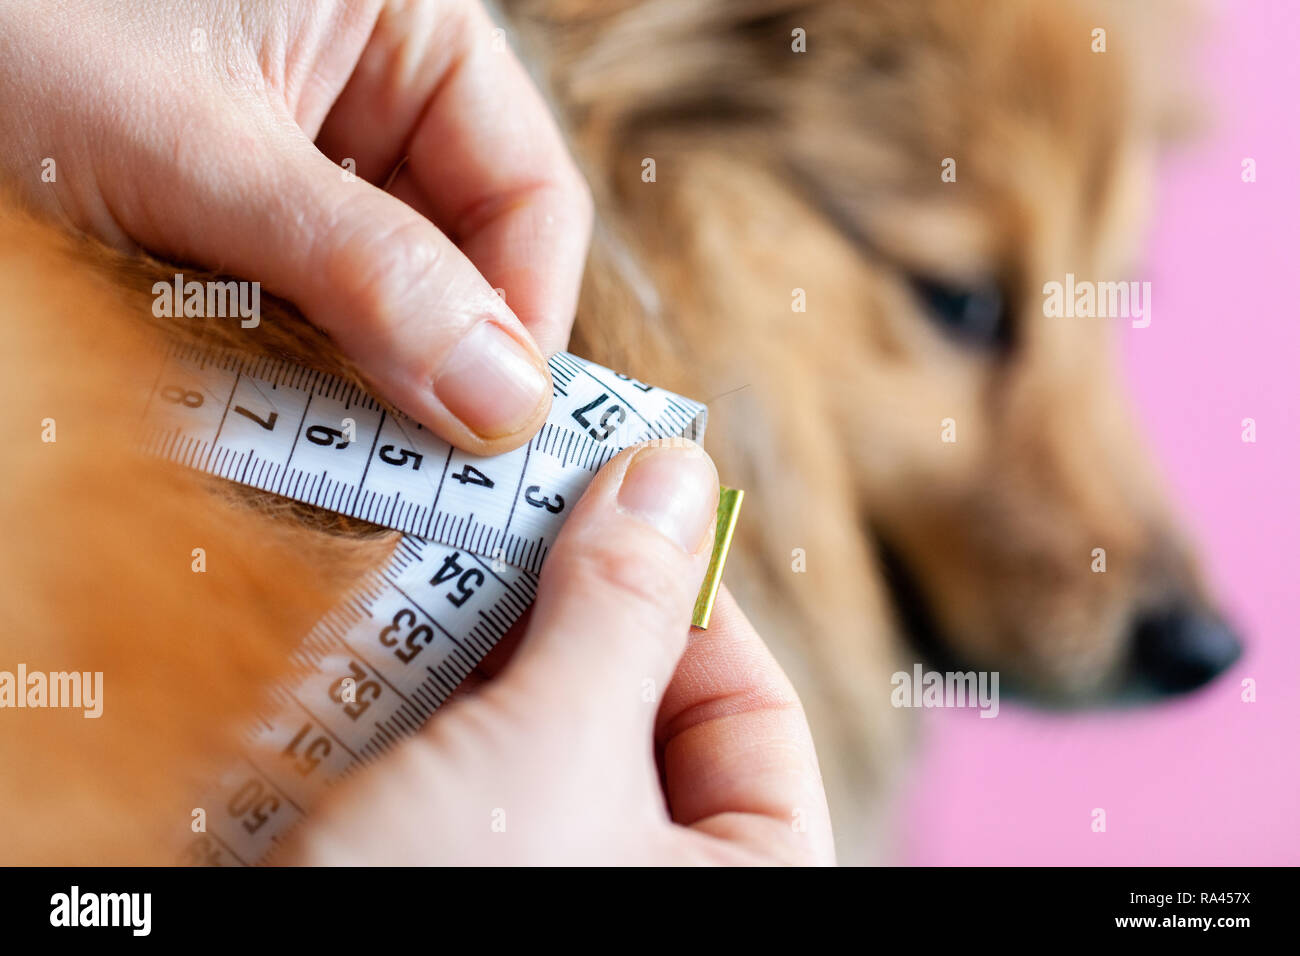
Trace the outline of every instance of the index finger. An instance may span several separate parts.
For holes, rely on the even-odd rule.
[[[665,791],[674,822],[789,862],[835,863],[835,857],[828,809],[811,733],[801,704],[791,683],[726,589],[721,590],[708,630],[695,631],[660,705],[655,742],[661,754]]]
[[[414,4],[389,4],[380,16],[360,63],[322,129],[321,144],[327,153],[354,156],[361,174],[377,182],[401,165],[387,190],[430,219],[451,237],[493,287],[503,291],[507,302],[546,355],[565,346],[572,323],[591,230],[592,204],[588,188],[570,156],[546,104],[482,5],[472,0],[425,0]]]

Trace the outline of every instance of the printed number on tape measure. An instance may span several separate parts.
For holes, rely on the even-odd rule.
[[[293,657],[307,675],[272,688],[266,713],[247,734],[244,757],[221,776],[203,801],[207,831],[193,835],[182,859],[194,865],[252,865],[262,860],[305,813],[322,788],[378,758],[424,723],[527,609],[536,593],[538,571],[566,515],[599,468],[622,449],[650,438],[703,438],[705,406],[561,352],[550,359],[555,399],[548,420],[527,446],[489,459],[465,454],[342,379],[279,361],[199,348],[176,348],[169,355],[147,404],[145,446],[154,453],[208,473],[406,533],[386,567],[370,575],[312,629]],[[706,624],[740,497],[727,491],[722,497],[714,556],[696,612],[696,622]]]

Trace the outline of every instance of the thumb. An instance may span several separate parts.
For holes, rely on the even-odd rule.
[[[521,444],[542,424],[549,409],[551,392],[547,364],[527,330],[449,238],[406,204],[333,164],[301,135],[272,136],[272,151],[237,161],[237,185],[206,190],[203,229],[191,235],[187,255],[237,274],[257,277],[273,292],[290,300],[335,340],[382,396],[456,446],[476,454],[495,455]]]
[[[497,693],[540,710],[548,725],[589,737],[594,727],[604,729],[621,745],[639,731],[648,744],[659,700],[686,646],[692,608],[707,566],[718,499],[718,480],[713,463],[701,447],[683,439],[653,441],[624,451],[599,472],[564,526],[544,566],[530,624],[519,650],[497,683]]]

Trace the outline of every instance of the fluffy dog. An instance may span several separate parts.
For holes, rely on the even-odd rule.
[[[843,858],[872,857],[880,807],[906,735],[887,693],[908,635],[938,664],[1000,671],[1006,683],[1052,703],[1081,704],[1191,689],[1231,664],[1237,639],[1208,608],[1193,561],[1132,425],[1113,355],[1116,319],[1046,317],[1043,286],[1071,273],[1100,280],[1134,279],[1157,145],[1186,131],[1193,119],[1178,72],[1180,34],[1193,20],[1172,4],[983,2],[761,2],[577,4],[522,0],[510,5],[549,68],[548,78],[598,196],[603,222],[573,342],[581,354],[711,402],[710,448],[726,481],[745,487],[752,502],[728,579],[803,690],[827,775]]]
[[[598,199],[599,225],[571,350],[711,405],[709,445],[724,481],[748,492],[727,581],[791,673],[813,720],[844,859],[875,859],[892,781],[907,750],[907,717],[890,706],[891,674],[911,658],[909,637],[935,662],[997,671],[1032,696],[1074,704],[1192,688],[1228,666],[1238,652],[1234,637],[1209,610],[1188,549],[1132,428],[1111,352],[1115,320],[1044,316],[1043,285],[1071,274],[1101,280],[1133,279],[1154,148],[1180,122],[1164,45],[1174,32],[1158,11],[1101,3],[736,0],[514,0],[504,9],[568,130]],[[382,561],[394,536],[140,459],[131,442],[142,407],[139,372],[168,336],[223,341],[218,325],[146,327],[151,284],[171,267],[116,255],[14,216],[0,227],[0,303],[6,347],[0,357],[9,492],[0,502],[1,661],[104,672],[114,700],[98,721],[67,713],[9,711],[0,747],[5,862],[145,862],[168,858],[206,772],[229,754],[266,678],[284,671],[287,651],[364,569]],[[236,344],[347,373],[329,342],[286,310]],[[208,573],[191,572],[193,547],[206,548]],[[1095,28],[1106,29],[1107,50],[1095,51]],[[39,440],[50,419],[57,439]]]

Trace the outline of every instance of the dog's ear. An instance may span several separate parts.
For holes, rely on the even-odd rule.
[[[1208,97],[1197,70],[1199,41],[1205,38],[1210,28],[1210,14],[1202,0],[1151,0],[1141,3],[1130,3],[1125,0],[1108,0],[1098,12],[1098,23],[1114,24],[1108,34],[1108,42],[1122,44],[1126,67],[1132,74],[1131,92],[1141,128],[1161,144],[1175,145],[1195,139],[1204,132],[1213,120],[1208,104]]]

